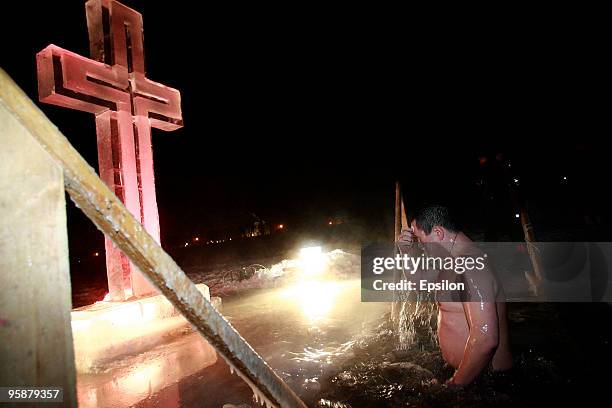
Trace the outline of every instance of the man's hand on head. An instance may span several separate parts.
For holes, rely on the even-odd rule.
[[[413,245],[415,238],[414,231],[410,228],[406,229],[403,229],[397,239],[397,244],[400,248],[400,250],[404,253],[408,252]]]

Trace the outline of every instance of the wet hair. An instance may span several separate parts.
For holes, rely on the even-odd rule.
[[[418,211],[414,219],[418,228],[428,234],[430,234],[434,226],[440,226],[451,232],[457,232],[457,227],[455,222],[451,216],[449,209],[447,207],[439,205],[430,205],[425,207],[424,207]]]

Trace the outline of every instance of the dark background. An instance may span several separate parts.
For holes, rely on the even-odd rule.
[[[253,213],[273,227],[283,223],[286,231],[319,231],[331,220],[343,219],[345,236],[359,229],[359,240],[392,239],[394,180],[401,180],[409,213],[423,204],[437,202],[451,206],[466,229],[493,239],[520,239],[521,232],[507,185],[518,176],[520,192],[542,239],[605,239],[608,221],[607,182],[609,155],[599,123],[607,115],[599,99],[602,87],[593,74],[599,67],[598,55],[570,31],[566,35],[528,32],[508,26],[495,29],[495,21],[481,31],[466,26],[461,35],[438,33],[437,28],[415,29],[411,24],[353,17],[353,10],[300,10],[217,8],[189,2],[148,2],[127,0],[123,2],[143,13],[147,78],[181,90],[185,128],[169,133],[153,130],[156,181],[163,246],[180,259],[183,245],[197,236],[213,239],[235,237],[253,221]],[[3,48],[0,65],[37,102],[35,54],[50,43],[88,57],[89,51],[84,5],[77,2],[20,2],[10,11],[16,23],[2,25]],[[103,236],[70,202],[69,231],[73,274],[97,274],[103,277],[103,255],[95,260],[97,268],[81,266],[97,252],[103,254]],[[97,165],[94,118],[91,114],[40,104],[41,108],[95,169]],[[507,174],[501,170],[509,160],[512,166]]]

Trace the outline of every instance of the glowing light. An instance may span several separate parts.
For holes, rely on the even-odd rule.
[[[195,237],[194,240],[196,242],[200,241],[199,240],[199,237]]]
[[[329,225],[333,225],[333,222],[331,221],[328,222]]]
[[[122,389],[131,391],[138,390],[138,391],[151,389],[158,380],[163,376],[161,364],[147,363],[141,365],[124,377],[120,379]]]
[[[278,229],[283,229],[284,227],[284,225],[283,224],[279,224],[278,227]]]
[[[78,320],[76,319],[71,321],[71,326],[73,330],[84,330],[90,327],[92,321],[88,320]]]
[[[94,254],[94,257],[98,257],[99,256],[99,252],[94,252],[93,256]]]
[[[302,270],[305,274],[311,276],[320,274],[325,269],[327,262],[326,256],[322,253],[320,245],[313,247],[308,247],[300,249],[299,263]]]
[[[109,312],[109,313],[103,317],[114,326],[123,327],[128,327],[138,322],[143,321],[143,314],[141,308],[137,303],[133,303]]]
[[[332,309],[341,290],[341,285],[339,282],[331,281],[307,280],[299,283],[286,289],[283,294],[284,298],[292,300],[298,304],[303,314],[311,321],[315,321],[327,316]]]
[[[567,179],[566,175],[565,177],[564,175],[563,180],[566,181]]]
[[[189,243],[186,242],[184,245],[184,247],[188,247]]]
[[[518,213],[516,213],[515,216],[515,218],[520,218],[520,214]]]
[[[136,406],[143,400],[167,388],[171,390],[173,385],[183,378],[188,377],[213,364],[217,361],[217,356],[212,347],[203,341],[187,341],[179,345],[169,344],[163,353],[152,353],[145,358],[135,357],[130,357],[126,366],[117,367],[113,366],[111,375],[95,379],[94,381],[78,381],[77,388],[79,406],[96,407],[103,407]],[[179,406],[178,386],[177,392],[171,391],[163,394],[160,406],[171,407]]]

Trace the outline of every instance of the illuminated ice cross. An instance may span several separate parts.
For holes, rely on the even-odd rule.
[[[159,242],[159,219],[155,192],[151,137],[151,127],[169,131],[182,127],[180,92],[145,78],[143,43],[143,24],[141,14],[114,0],[90,0],[85,3],[92,60],[52,45],[37,53],[37,59],[40,101],[47,103],[94,113],[96,121],[99,168],[100,176],[123,202],[128,209],[143,225],[149,234]],[[115,301],[145,295],[154,291],[153,287],[116,247],[110,240],[105,238],[106,262],[110,298]]]

